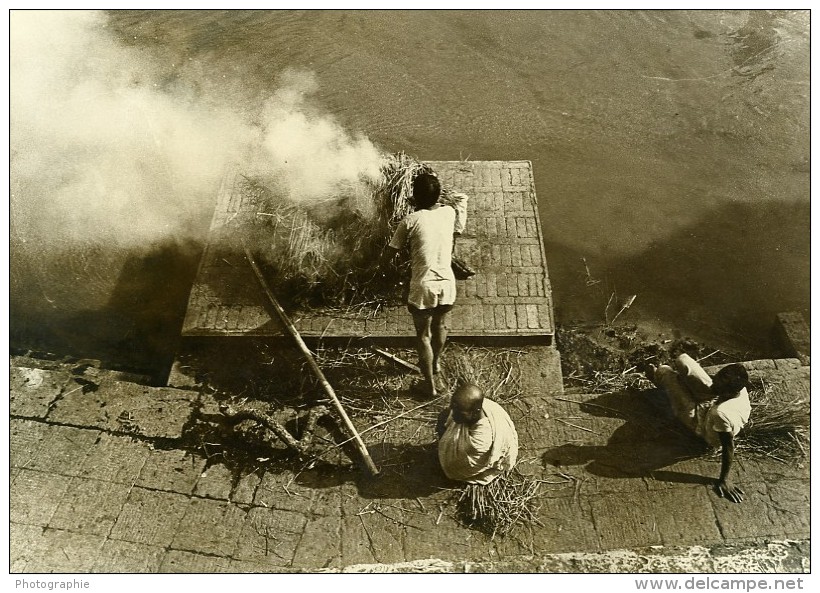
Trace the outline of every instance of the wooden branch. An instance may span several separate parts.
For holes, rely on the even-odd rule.
[[[298,440],[280,423],[275,419],[267,414],[254,410],[244,408],[240,409],[230,406],[221,406],[220,408],[223,414],[233,422],[237,423],[246,420],[252,420],[266,427],[289,447],[302,454],[306,453],[306,447]]]
[[[354,444],[361,456],[367,470],[373,475],[377,475],[379,471],[370,456],[368,451],[355,427],[345,411],[333,388],[327,380],[301,336],[271,290],[249,249],[243,245],[246,257],[269,301],[275,310],[284,326],[293,339],[303,355],[310,369],[330,399],[348,432],[352,437]]]
[[[302,432],[300,442],[305,449],[312,444],[315,428],[319,419],[329,414],[329,410],[324,406],[317,406],[310,409],[307,416],[307,421],[305,427]]]

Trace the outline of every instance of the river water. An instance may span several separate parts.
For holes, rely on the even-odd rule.
[[[361,132],[386,151],[402,150],[425,160],[531,160],[559,323],[603,321],[609,296],[618,304],[634,293],[636,300],[620,321],[639,322],[758,353],[771,351],[770,332],[776,312],[790,310],[810,313],[809,78],[809,14],[790,11],[412,11],[204,12],[140,11],[109,13],[107,29],[125,46],[160,52],[173,78],[176,64],[186,64],[184,77],[196,73],[202,87],[240,93],[249,106],[269,93],[285,68],[313,71],[319,86],[314,100],[351,132]],[[44,252],[12,267],[12,324],[17,341],[45,342],[58,349],[80,340],[93,355],[96,342],[107,342],[127,362],[134,352],[155,350],[178,331],[197,257],[196,240],[181,247],[158,247],[146,258],[128,259],[103,251],[81,265],[64,263],[71,255]],[[68,264],[73,278],[59,277]]]

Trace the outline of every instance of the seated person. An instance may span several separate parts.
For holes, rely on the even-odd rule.
[[[485,398],[480,388],[474,384],[465,384],[457,388],[452,397],[449,409],[443,410],[439,416],[437,428],[439,461],[446,476],[451,479],[476,484],[488,484],[500,474],[513,468],[517,460],[518,448],[518,436],[512,421],[504,409],[494,401]]]
[[[730,482],[729,475],[734,454],[734,438],[749,420],[751,409],[747,387],[749,379],[746,369],[737,363],[722,367],[712,379],[698,363],[686,354],[682,354],[674,361],[675,369],[668,365],[662,365],[656,369],[652,364],[647,368],[646,375],[657,386],[666,392],[675,415],[685,426],[699,436],[711,447],[722,447],[721,470],[716,486],[717,494],[737,503],[742,503],[744,492]]]

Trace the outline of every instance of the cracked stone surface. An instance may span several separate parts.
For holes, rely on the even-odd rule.
[[[520,432],[522,469],[540,480],[539,523],[523,527],[507,537],[493,539],[458,522],[454,498],[456,486],[440,474],[428,434],[410,419],[396,430],[413,442],[367,443],[384,470],[378,479],[365,479],[341,452],[327,466],[300,469],[238,468],[219,458],[208,459],[186,447],[180,436],[198,395],[104,379],[92,391],[67,394],[74,380],[69,370],[53,364],[45,375],[21,370],[11,388],[19,406],[10,421],[10,568],[12,572],[322,572],[734,572],[809,571],[809,464],[739,457],[733,471],[748,497],[738,506],[718,497],[710,487],[720,468],[717,456],[696,454],[676,435],[653,422],[651,402],[637,394],[555,394],[537,379],[538,364],[532,363],[525,396],[507,406]],[[810,368],[787,361],[751,361],[752,371],[779,385],[785,396],[802,397],[809,392]],[[127,408],[141,431],[127,433],[116,419]]]

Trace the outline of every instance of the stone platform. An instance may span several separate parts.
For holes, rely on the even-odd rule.
[[[443,183],[470,196],[466,229],[457,242],[457,254],[479,272],[476,276],[458,283],[458,304],[451,317],[450,335],[454,337],[531,337],[543,344],[551,344],[554,331],[553,306],[530,161],[429,161]],[[243,215],[253,217],[258,209],[254,198],[241,190],[241,175],[234,170],[226,176],[220,189],[210,234],[191,293],[182,332],[182,336],[279,336],[283,333],[280,323],[268,313],[265,295],[242,252],[226,253],[217,240],[231,222]],[[414,335],[411,319],[402,305],[360,313],[345,313],[310,310],[290,312],[299,332],[306,337],[375,337],[380,338],[409,337]]]
[[[548,347],[529,346],[516,358],[523,397],[504,404],[519,431],[519,470],[539,480],[538,522],[524,525],[504,539],[468,528],[459,519],[456,484],[445,479],[438,466],[431,418],[427,422],[412,413],[396,420],[388,434],[384,426],[362,434],[381,475],[368,479],[332,441],[316,466],[272,450],[254,466],[239,464],[217,432],[204,436],[191,428],[213,417],[213,393],[134,386],[74,365],[39,367],[30,359],[11,358],[9,573],[78,573],[441,572],[700,573],[810,573],[810,458],[783,463],[771,457],[752,458],[739,449],[731,475],[747,494],[742,504],[733,504],[713,492],[721,460],[687,444],[659,412],[657,393],[550,393],[541,375]],[[750,372],[781,391],[784,397],[806,399],[810,389],[810,369],[795,359],[746,362]],[[368,414],[354,418],[361,428],[378,418]],[[150,408],[164,401],[162,413]]]

